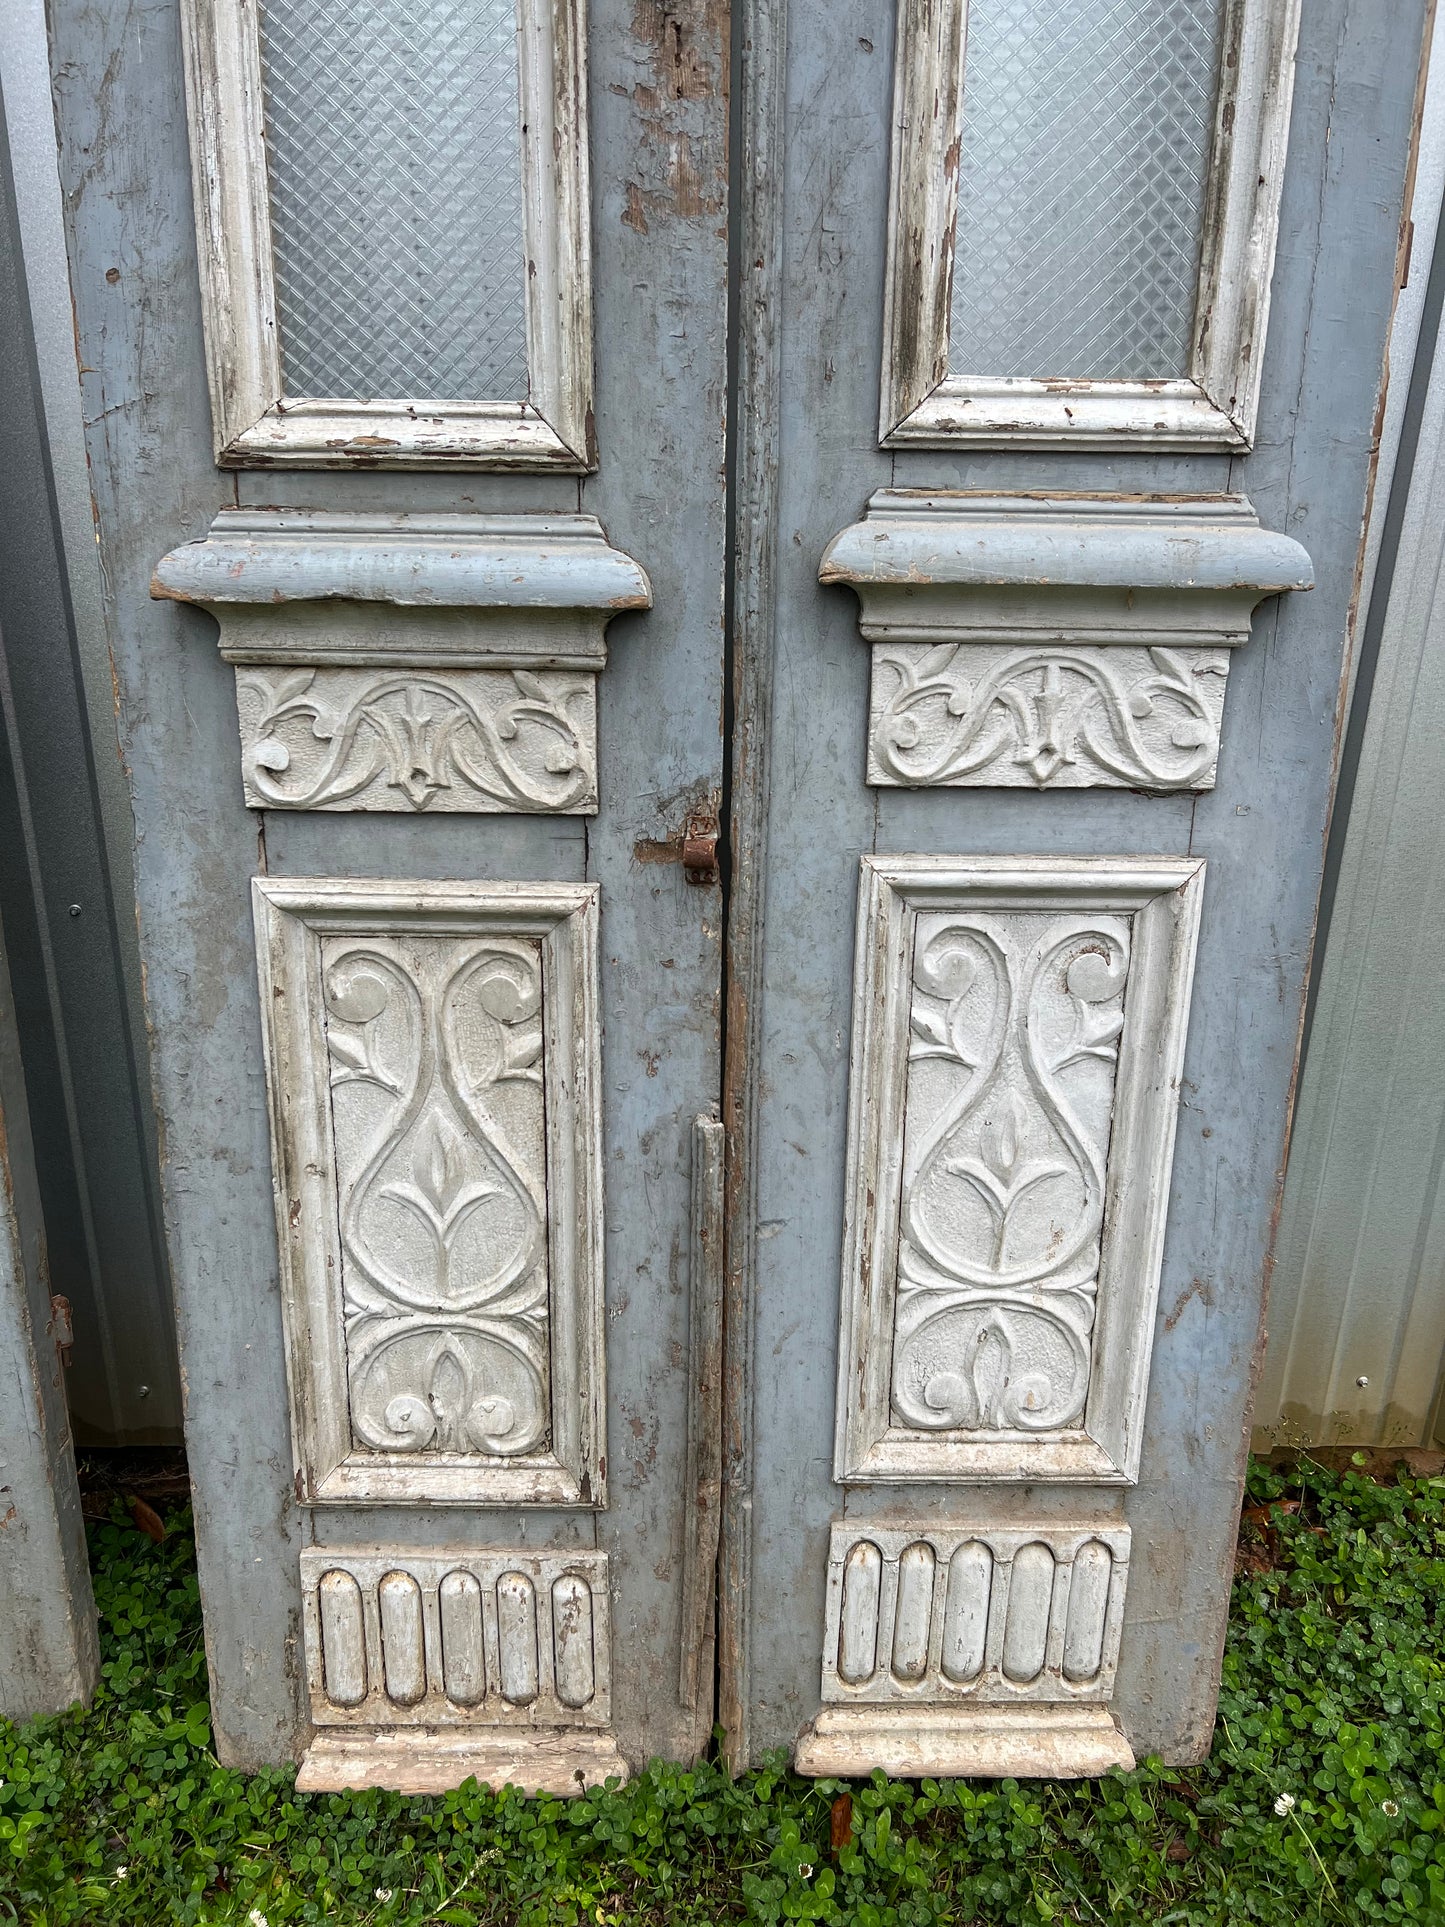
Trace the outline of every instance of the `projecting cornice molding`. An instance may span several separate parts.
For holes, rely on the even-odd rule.
[[[220,652],[236,668],[246,801],[253,808],[409,811],[591,813],[597,808],[595,691],[606,657],[605,627],[616,613],[651,607],[651,587],[641,566],[609,544],[596,518],[578,515],[404,514],[230,510],[219,513],[205,538],[170,551],[154,571],[153,596],[202,605],[220,622]]]
[[[1129,787],[1151,791],[1213,787],[1230,650],[1248,641],[1253,610],[1268,596],[1314,586],[1311,559],[1294,539],[1264,529],[1244,496],[1012,495],[886,490],[871,497],[864,519],[840,532],[825,552],[819,578],[852,587],[859,597],[861,634],[874,645],[867,780],[879,786]]]

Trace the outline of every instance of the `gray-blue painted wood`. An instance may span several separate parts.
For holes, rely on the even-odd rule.
[[[725,21],[712,9],[686,21],[604,0],[590,8],[599,471],[583,481],[468,474],[218,472],[212,460],[176,4],[96,10],[64,0],[55,10],[53,54],[89,439],[123,740],[135,804],[140,925],[153,1039],[167,1231],[174,1272],[218,1749],[241,1766],[294,1757],[306,1736],[297,1555],[310,1539],[603,1546],[612,1558],[615,1705],[630,1756],[691,1751],[699,1722],[677,1699],[687,1355],[688,1148],[693,1119],[715,1103],[719,1080],[720,894],[685,883],[677,857],[683,821],[721,792],[726,206]],[[292,1475],[249,883],[258,870],[277,875],[598,880],[602,891],[610,1510],[509,1515],[443,1508],[333,1513],[296,1506]],[[585,510],[648,572],[655,608],[613,621],[600,693],[601,807],[596,819],[251,816],[242,803],[234,680],[209,617],[148,593],[155,562],[234,504],[383,510]]]
[[[1430,233],[1445,172],[1445,97],[1437,70],[1426,97],[1411,279],[1392,336],[1391,363],[1400,370],[1399,458],[1388,492],[1382,487],[1371,514],[1380,553],[1363,634],[1331,850],[1335,863],[1286,1180],[1255,1429],[1259,1444],[1429,1446],[1438,1439],[1438,1400],[1445,1341],[1445,1275],[1439,1196],[1445,1056],[1438,964],[1445,884],[1438,824],[1438,749],[1445,707],[1441,670],[1442,449],[1445,445],[1445,346],[1438,332],[1445,264],[1437,226],[1432,265]],[[1420,341],[1412,372],[1408,342],[1412,321]]]
[[[819,1707],[819,1653],[829,1521],[840,1516],[997,1520],[1019,1510],[1017,1496],[936,1488],[841,1490],[830,1481],[856,872],[863,852],[1179,853],[1209,862],[1140,1484],[1108,1504],[1090,1494],[1086,1516],[1130,1523],[1135,1549],[1114,1707],[1136,1752],[1195,1760],[1210,1744],[1246,1431],[1334,756],[1334,727],[1366,500],[1418,69],[1423,10],[1335,1],[1305,8],[1257,446],[1248,456],[879,453],[876,436],[891,89],[892,9],[796,0],[789,6],[779,296],[783,379],[767,849],[750,854],[766,875],[753,1304],[750,1463],[736,1473],[748,1490],[746,1564],[746,1674],[731,1690],[748,1724],[735,1749],[746,1758],[790,1740]],[[1246,492],[1265,526],[1297,538],[1315,561],[1315,591],[1266,605],[1233,663],[1217,789],[1203,796],[867,791],[862,779],[869,659],[850,592],[817,587],[819,558],[878,486]],[[1031,1487],[1026,1508],[1038,1520],[1076,1516],[1080,1494]]]

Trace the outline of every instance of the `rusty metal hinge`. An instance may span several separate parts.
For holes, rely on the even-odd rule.
[[[46,1333],[52,1338],[61,1366],[69,1368],[74,1337],[72,1308],[67,1296],[53,1294],[50,1301],[51,1316]]]

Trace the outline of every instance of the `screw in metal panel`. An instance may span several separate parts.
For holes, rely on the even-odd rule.
[[[1363,1389],[1367,1387],[1369,1383],[1368,1377],[1362,1374],[1357,1377],[1355,1382],[1358,1388]]]
[[[82,913],[82,909],[81,905],[77,903],[73,903],[69,907],[68,913],[72,919],[79,918]]]

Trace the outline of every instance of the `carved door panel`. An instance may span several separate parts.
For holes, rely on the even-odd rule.
[[[54,76],[96,509],[137,835],[136,859],[218,1748],[242,1766],[300,1757],[303,1784],[441,1787],[473,1774],[569,1791],[655,1754],[692,1755],[713,1724],[712,1581],[717,1530],[722,902],[714,845],[723,779],[724,423],[726,412],[726,24],[719,9],[637,8],[620,0],[189,1],[105,10],[61,0],[53,11]]]
[[[729,1273],[730,1410],[722,1584],[722,1711],[738,1759],[790,1744],[804,1772],[1088,1774],[1151,1753],[1196,1760],[1209,1748],[1276,1190],[1281,1169],[1385,339],[1398,263],[1424,8],[1259,0],[1118,5],[1109,0],[798,0],[751,8],[742,71],[738,664],[729,1126],[736,1185]],[[1371,77],[1340,117],[1342,75]]]

